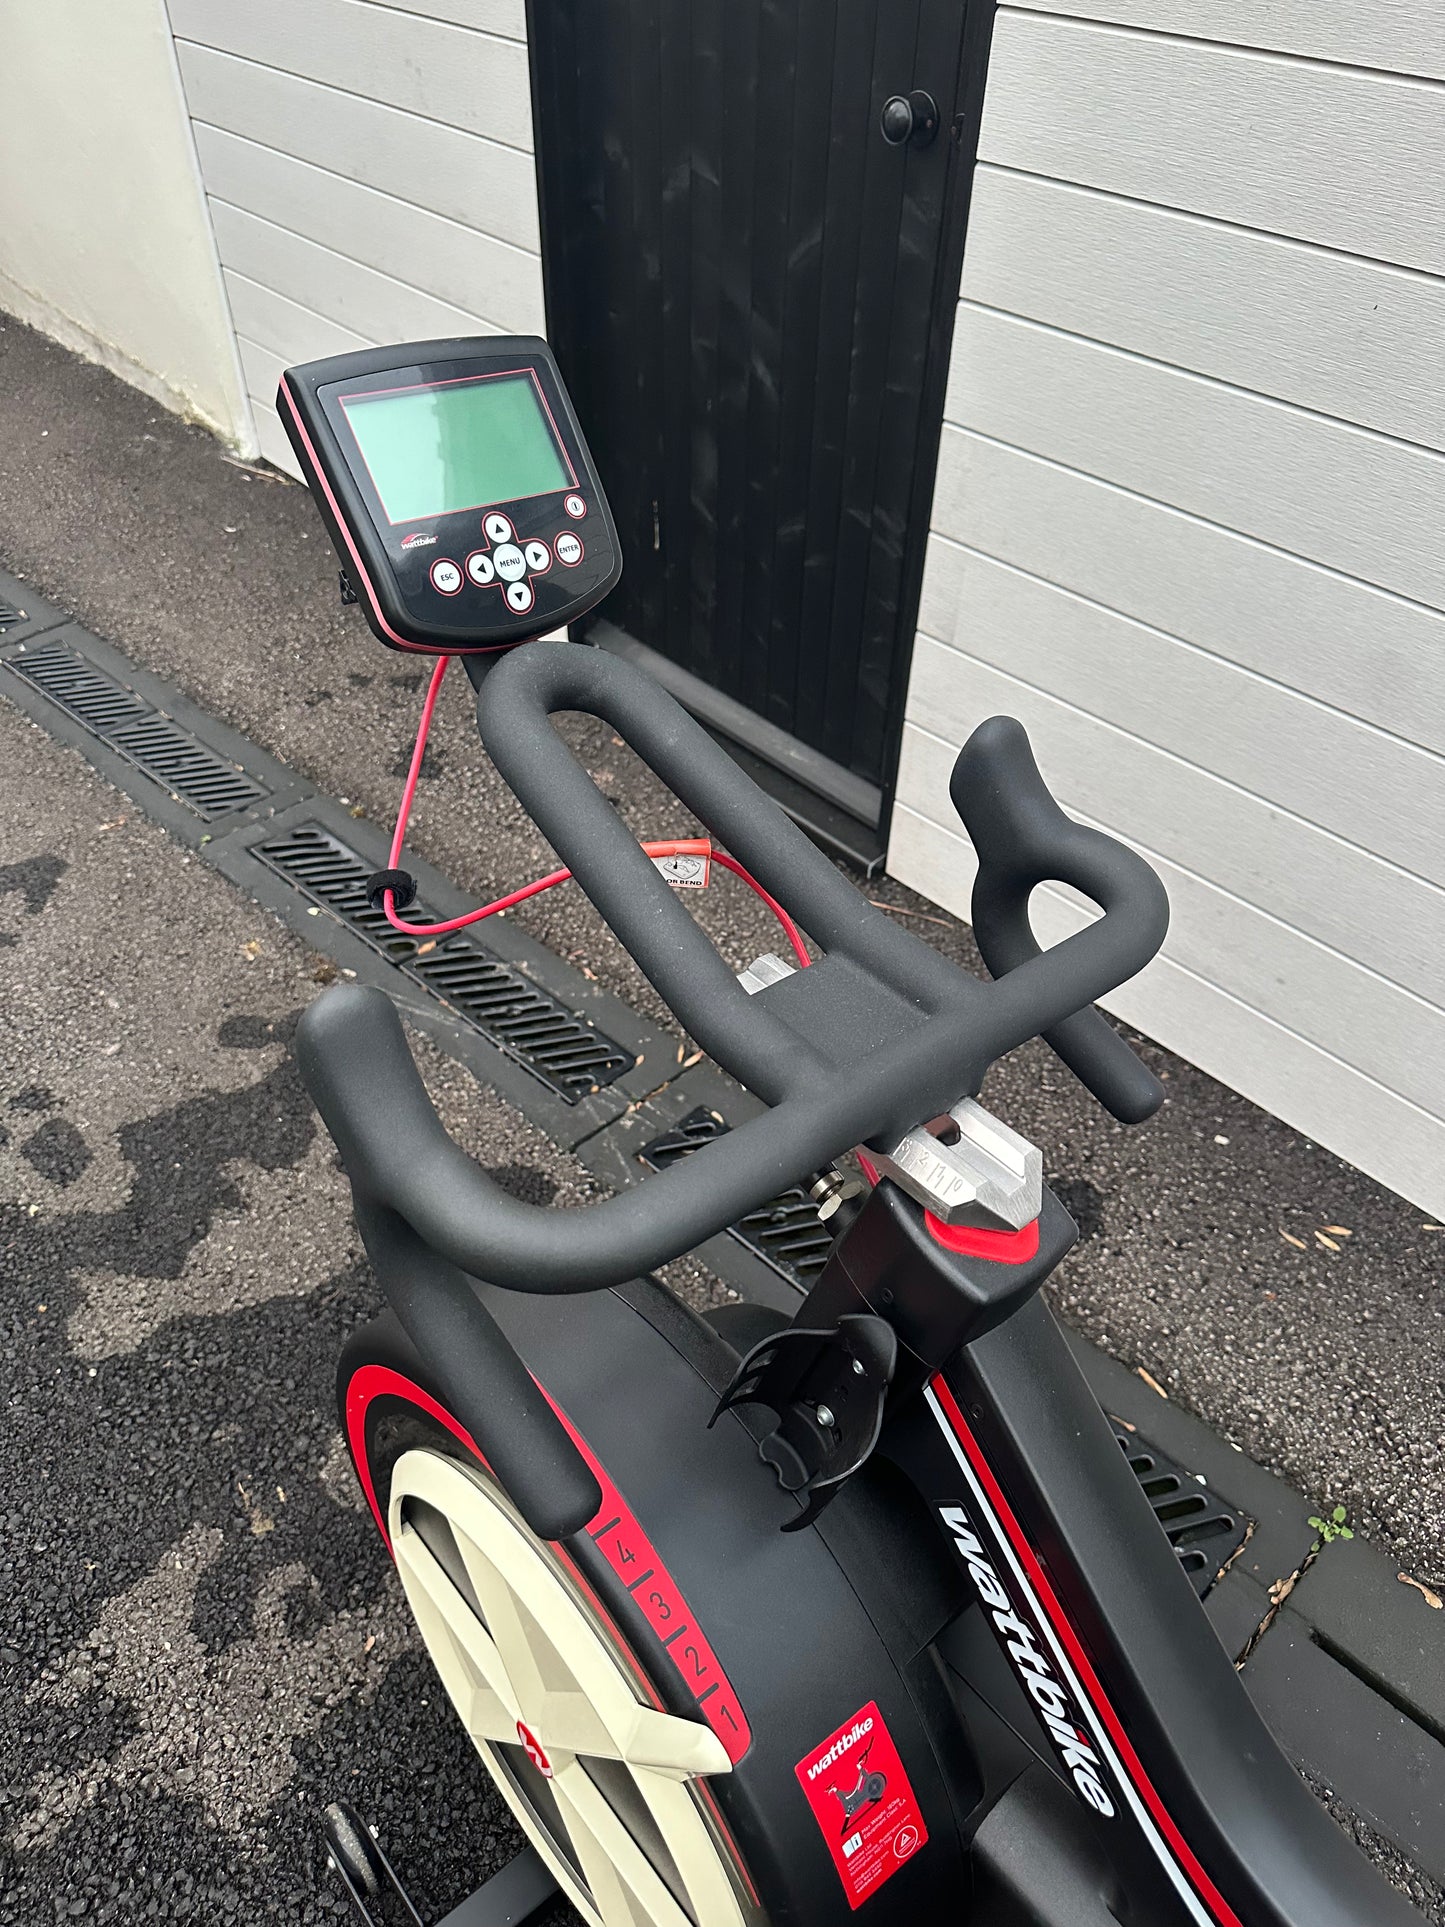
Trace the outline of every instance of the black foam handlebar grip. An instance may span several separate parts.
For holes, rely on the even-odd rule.
[[[1144,1117],[1157,1105],[1160,1087],[1091,1005],[1150,961],[1168,924],[1163,886],[1137,855],[1065,817],[1046,791],[1018,725],[997,719],[978,730],[958,760],[952,792],[983,857],[975,911],[992,984],[973,977],[872,907],[669,695],[631,664],[576,644],[523,647],[490,670],[479,695],[479,725],[499,769],[612,928],[692,1035],[770,1108],[644,1183],[584,1207],[540,1208],[506,1194],[447,1135],[416,1072],[395,1010],[380,992],[337,986],[308,1009],[297,1036],[301,1068],[350,1174],[360,1210],[396,1219],[456,1272],[515,1290],[558,1294],[612,1286],[696,1246],[854,1145],[892,1138],[978,1089],[991,1062],[1040,1033],[1118,1117]],[[549,721],[566,708],[609,721],[693,812],[797,918],[825,952],[822,961],[749,998]],[[1028,925],[1028,891],[1045,878],[1064,879],[1098,901],[1107,914],[1043,953]],[[485,1349],[495,1342],[479,1324],[470,1341]]]
[[[1068,884],[1098,904],[1106,915],[1094,928],[1104,942],[1110,934],[1109,913],[1128,907],[1128,939],[1135,953],[1146,944],[1151,956],[1164,940],[1170,912],[1164,887],[1149,865],[1120,842],[1069,818],[1055,801],[1037,767],[1026,732],[1017,721],[999,715],[980,724],[959,753],[950,782],[950,794],[978,854],[979,867],[972,900],[973,933],[988,969],[997,980],[1042,954],[1029,920],[1030,894],[1038,884],[1052,880]],[[1101,1103],[1122,1122],[1140,1122],[1163,1102],[1163,1086],[1098,1010],[1088,1006],[1042,1032],[1046,1042]],[[1120,982],[1140,966],[1120,955]],[[1125,919],[1117,923],[1123,940]]]

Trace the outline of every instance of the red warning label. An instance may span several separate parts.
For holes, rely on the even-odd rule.
[[[876,1703],[870,1702],[801,1760],[794,1771],[827,1842],[851,1908],[856,1909],[926,1843],[928,1837],[916,1798]]]

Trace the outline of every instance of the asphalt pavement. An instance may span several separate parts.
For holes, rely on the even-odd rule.
[[[31,1927],[57,1919],[323,1922],[346,1912],[322,1864],[315,1820],[331,1798],[355,1800],[411,1872],[429,1920],[515,1851],[518,1837],[431,1676],[340,1442],[332,1401],[335,1360],[346,1335],[380,1306],[351,1221],[347,1187],[294,1068],[288,1040],[330,967],[173,842],[67,751],[0,701],[0,975],[0,1386],[0,1921]],[[535,1200],[582,1201],[589,1185],[572,1161],[447,1057],[416,1039],[423,1070],[449,1125],[502,1181]]]
[[[511,1839],[504,1819],[439,1709],[339,1457],[330,1402],[335,1347],[373,1301],[334,1164],[290,1068],[285,1038],[315,985],[315,957],[141,819],[126,801],[0,704],[0,1212],[6,1390],[0,1674],[16,1716],[0,1723],[7,1802],[0,1921],[49,1921],[55,1894],[98,1918],[330,1918],[315,1866],[312,1807],[345,1792],[383,1825],[399,1817],[396,1759],[435,1805],[416,1850],[428,1907],[440,1912]],[[984,1100],[1036,1142],[1085,1235],[1057,1281],[1056,1304],[1077,1327],[1323,1506],[1343,1503],[1353,1524],[1425,1585],[1445,1585],[1444,1235],[1405,1203],[1175,1057],[1143,1044],[1171,1093],[1161,1117],[1134,1132],[1109,1122],[1041,1045],[994,1071]],[[381,649],[335,594],[335,560],[304,489],[230,464],[212,438],[27,330],[0,317],[0,563],[351,807],[390,822],[420,705],[421,671]],[[551,868],[551,854],[479,751],[464,679],[451,678],[413,819],[415,849],[467,890],[490,895]],[[572,1162],[442,1055],[425,1064],[452,1128],[513,1181],[573,1195],[585,1181]],[[654,1018],[666,1013],[577,892],[560,890],[518,914],[524,926]],[[599,784],[639,835],[684,834],[693,826],[609,730],[578,718],[566,727]],[[778,945],[774,927],[746,893],[722,883],[694,906],[735,965]],[[975,963],[966,928],[886,879],[868,892],[947,953]],[[375,1776],[367,1747],[380,1708],[394,1771]]]

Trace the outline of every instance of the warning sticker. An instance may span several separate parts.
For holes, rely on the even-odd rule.
[[[898,1753],[875,1702],[870,1702],[801,1760],[794,1771],[826,1840],[851,1908],[856,1909],[926,1843],[928,1837],[918,1804]]]

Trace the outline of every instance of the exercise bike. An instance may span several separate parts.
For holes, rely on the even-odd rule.
[[[621,569],[616,532],[557,369],[541,341],[484,339],[368,351],[286,371],[277,404],[367,622],[387,646],[464,658],[486,752],[689,1035],[770,1108],[644,1182],[583,1209],[542,1209],[505,1194],[448,1137],[421,1084],[393,1004],[377,990],[338,986],[308,1009],[297,1038],[303,1074],[349,1173],[358,1224],[390,1309],[348,1342],[337,1376],[341,1422],[361,1487],[452,1707],[551,1877],[592,1927],[831,1927],[848,1920],[1010,1927],[1384,1927],[1417,1919],[1318,1806],[1262,1725],[1066,1347],[1039,1289],[1077,1235],[1030,1146],[976,1102],[988,1066],[1038,1034],[1118,1120],[1141,1122],[1162,1100],[1157,1080],[1092,1005],[1150,961],[1168,923],[1164,889],[1141,858],[1058,809],[1015,722],[984,721],[958,756],[949,791],[979,855],[973,929],[993,981],[975,980],[874,909],[657,684],[626,662],[581,644],[528,640],[592,607]],[[734,974],[549,723],[563,709],[610,724],[813,942]],[[836,1235],[825,1267],[792,1316],[744,1302],[699,1318],[649,1274],[800,1180]],[[1029,894],[1045,879],[1073,885],[1103,914],[1045,953],[1030,932]],[[375,899],[401,920],[409,891],[398,842]]]

